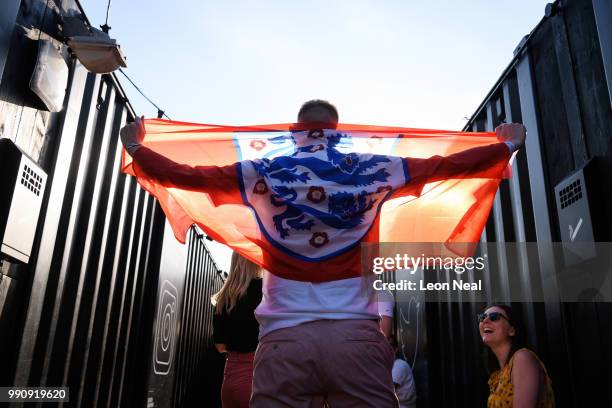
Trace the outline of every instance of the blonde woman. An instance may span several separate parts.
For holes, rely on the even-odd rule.
[[[234,251],[231,261],[230,273],[221,290],[212,297],[215,310],[213,321],[214,341],[216,349],[220,352],[227,354],[223,383],[221,393],[223,408],[248,408],[252,385],[254,353],[258,343],[259,327],[254,315],[254,311],[261,301],[262,295],[261,268]]]

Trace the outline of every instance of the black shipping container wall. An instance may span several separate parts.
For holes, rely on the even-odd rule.
[[[4,0],[1,10],[0,17],[0,79],[2,75],[11,43],[11,37],[17,13],[19,9],[20,0]]]
[[[187,268],[184,278],[184,297],[182,301],[182,309],[183,313],[180,325],[181,329],[177,345],[176,356],[178,374],[175,378],[175,383],[173,395],[173,407],[186,407],[199,406],[204,403],[211,407],[221,407],[220,395],[225,359],[225,354],[218,353],[214,347],[213,341],[212,322],[214,308],[211,302],[212,295],[221,289],[223,281],[219,270],[205,245],[204,237],[195,226],[190,234]]]
[[[220,406],[219,395],[223,373],[224,359],[214,348],[212,340],[212,324],[213,308],[210,297],[221,288],[223,282],[220,273],[204,243],[203,235],[195,228],[190,231],[187,247],[177,242],[168,223],[166,223],[160,269],[157,308],[152,336],[153,342],[151,369],[149,373],[147,407],[187,407],[204,404],[208,407]]]
[[[612,121],[611,96],[612,10],[610,2],[595,0],[565,0],[547,6],[545,17],[517,49],[513,60],[467,124],[465,130],[491,131],[503,121],[524,123],[528,131],[526,146],[517,154],[512,179],[502,182],[482,238],[483,242],[561,242],[560,228],[555,203],[554,186],[592,159],[599,175],[594,181],[600,197],[596,204],[599,208],[593,219],[596,241],[612,241],[612,219]],[[514,303],[526,323],[528,341],[545,363],[552,379],[558,407],[593,407],[612,406],[612,397],[609,391],[609,368],[612,364],[612,303],[567,303],[552,301],[544,303]],[[428,382],[430,407],[485,407],[488,393],[487,378],[481,358],[482,345],[477,331],[476,314],[484,305],[467,300],[463,302],[426,303],[427,351],[429,372],[428,379],[415,379]],[[523,298],[529,299],[533,293],[543,293],[546,299],[558,298],[554,275],[559,259],[542,252],[535,263],[537,270],[529,269],[527,262],[510,259],[498,259],[508,290],[518,281]]]
[[[439,359],[441,350],[431,350],[433,356],[428,355],[428,329],[426,325],[425,304],[423,292],[417,291],[395,291],[395,298],[396,304],[394,314],[394,320],[398,342],[398,356],[410,364],[415,382],[418,404],[422,406],[429,406],[429,379],[430,374],[429,359]],[[400,282],[404,279],[411,280],[406,271],[398,271],[390,274],[383,279],[387,282]]]
[[[184,246],[176,241],[167,222],[164,230],[163,247],[161,257],[157,303],[157,310],[155,314],[155,321],[151,335],[153,341],[151,370],[140,375],[149,375],[147,405],[157,407],[164,407],[171,406],[175,379],[177,371],[176,352],[183,311],[181,304],[184,295],[185,271],[187,267],[187,252]]]
[[[180,406],[198,374],[195,367],[206,363],[211,347],[210,302],[204,301],[221,286],[218,271],[199,236],[191,234],[189,245],[177,245],[174,241],[164,240],[164,216],[155,199],[137,185],[134,179],[121,173],[119,128],[135,115],[115,75],[96,75],[89,73],[61,47],[69,72],[63,111],[50,114],[28,87],[36,59],[38,36],[27,36],[23,27],[39,29],[47,35],[58,38],[58,14],[69,9],[79,12],[81,6],[73,0],[8,0],[0,3],[0,67],[4,67],[0,83],[0,137],[10,138],[49,175],[32,255],[27,266],[3,261],[0,270],[0,386],[69,386],[71,406],[102,407],[129,407],[146,406],[148,397],[161,398],[151,386],[148,372],[161,371],[169,356],[166,349],[157,354],[156,333],[161,327],[161,341],[173,338],[175,352],[172,357],[174,378],[170,388],[170,403],[156,406]],[[155,320],[167,315],[161,305],[174,306],[176,329],[169,338],[171,326]],[[168,265],[172,265],[173,278],[168,278]]]

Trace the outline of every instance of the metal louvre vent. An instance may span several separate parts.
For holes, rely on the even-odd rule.
[[[579,179],[573,182],[561,190],[559,192],[560,204],[562,209],[563,209],[572,204],[578,200],[582,198],[582,186]]]
[[[23,185],[31,191],[37,196],[41,195],[40,194],[40,190],[42,183],[42,178],[33,170],[28,166],[24,164],[24,168],[22,172],[21,184]]]

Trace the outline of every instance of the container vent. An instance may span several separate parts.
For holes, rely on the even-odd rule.
[[[41,195],[40,194],[40,190],[42,185],[42,178],[33,170],[29,166],[25,165],[22,172],[21,183],[23,185],[31,191],[37,196]]]
[[[573,182],[561,190],[558,192],[560,200],[561,208],[562,210],[582,198],[582,187],[580,179],[578,179]]]

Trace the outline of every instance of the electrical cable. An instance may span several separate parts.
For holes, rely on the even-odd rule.
[[[161,119],[164,115],[167,119],[171,120],[169,116],[165,114],[165,111],[164,111],[148,97],[144,93],[125,72],[120,68],[118,69],[132,85],[146,100],[158,110],[157,117]],[[108,0],[106,14],[105,24],[101,26],[102,30],[106,33],[108,33],[111,27],[108,24],[109,17],[111,4],[112,0]]]
[[[113,0],[108,0],[106,12],[105,26],[109,27],[108,26],[109,12],[110,12],[111,2]]]
[[[123,70],[124,69],[119,68],[119,70],[132,85],[146,100],[158,110],[158,118],[160,118],[164,116],[168,119],[171,120],[171,118],[156,104],[148,97],[144,94],[144,93],[133,81]]]
[[[108,34],[111,28],[108,24],[109,14],[110,14],[111,0],[108,0],[106,12],[106,15],[105,24],[100,26],[103,32]]]

